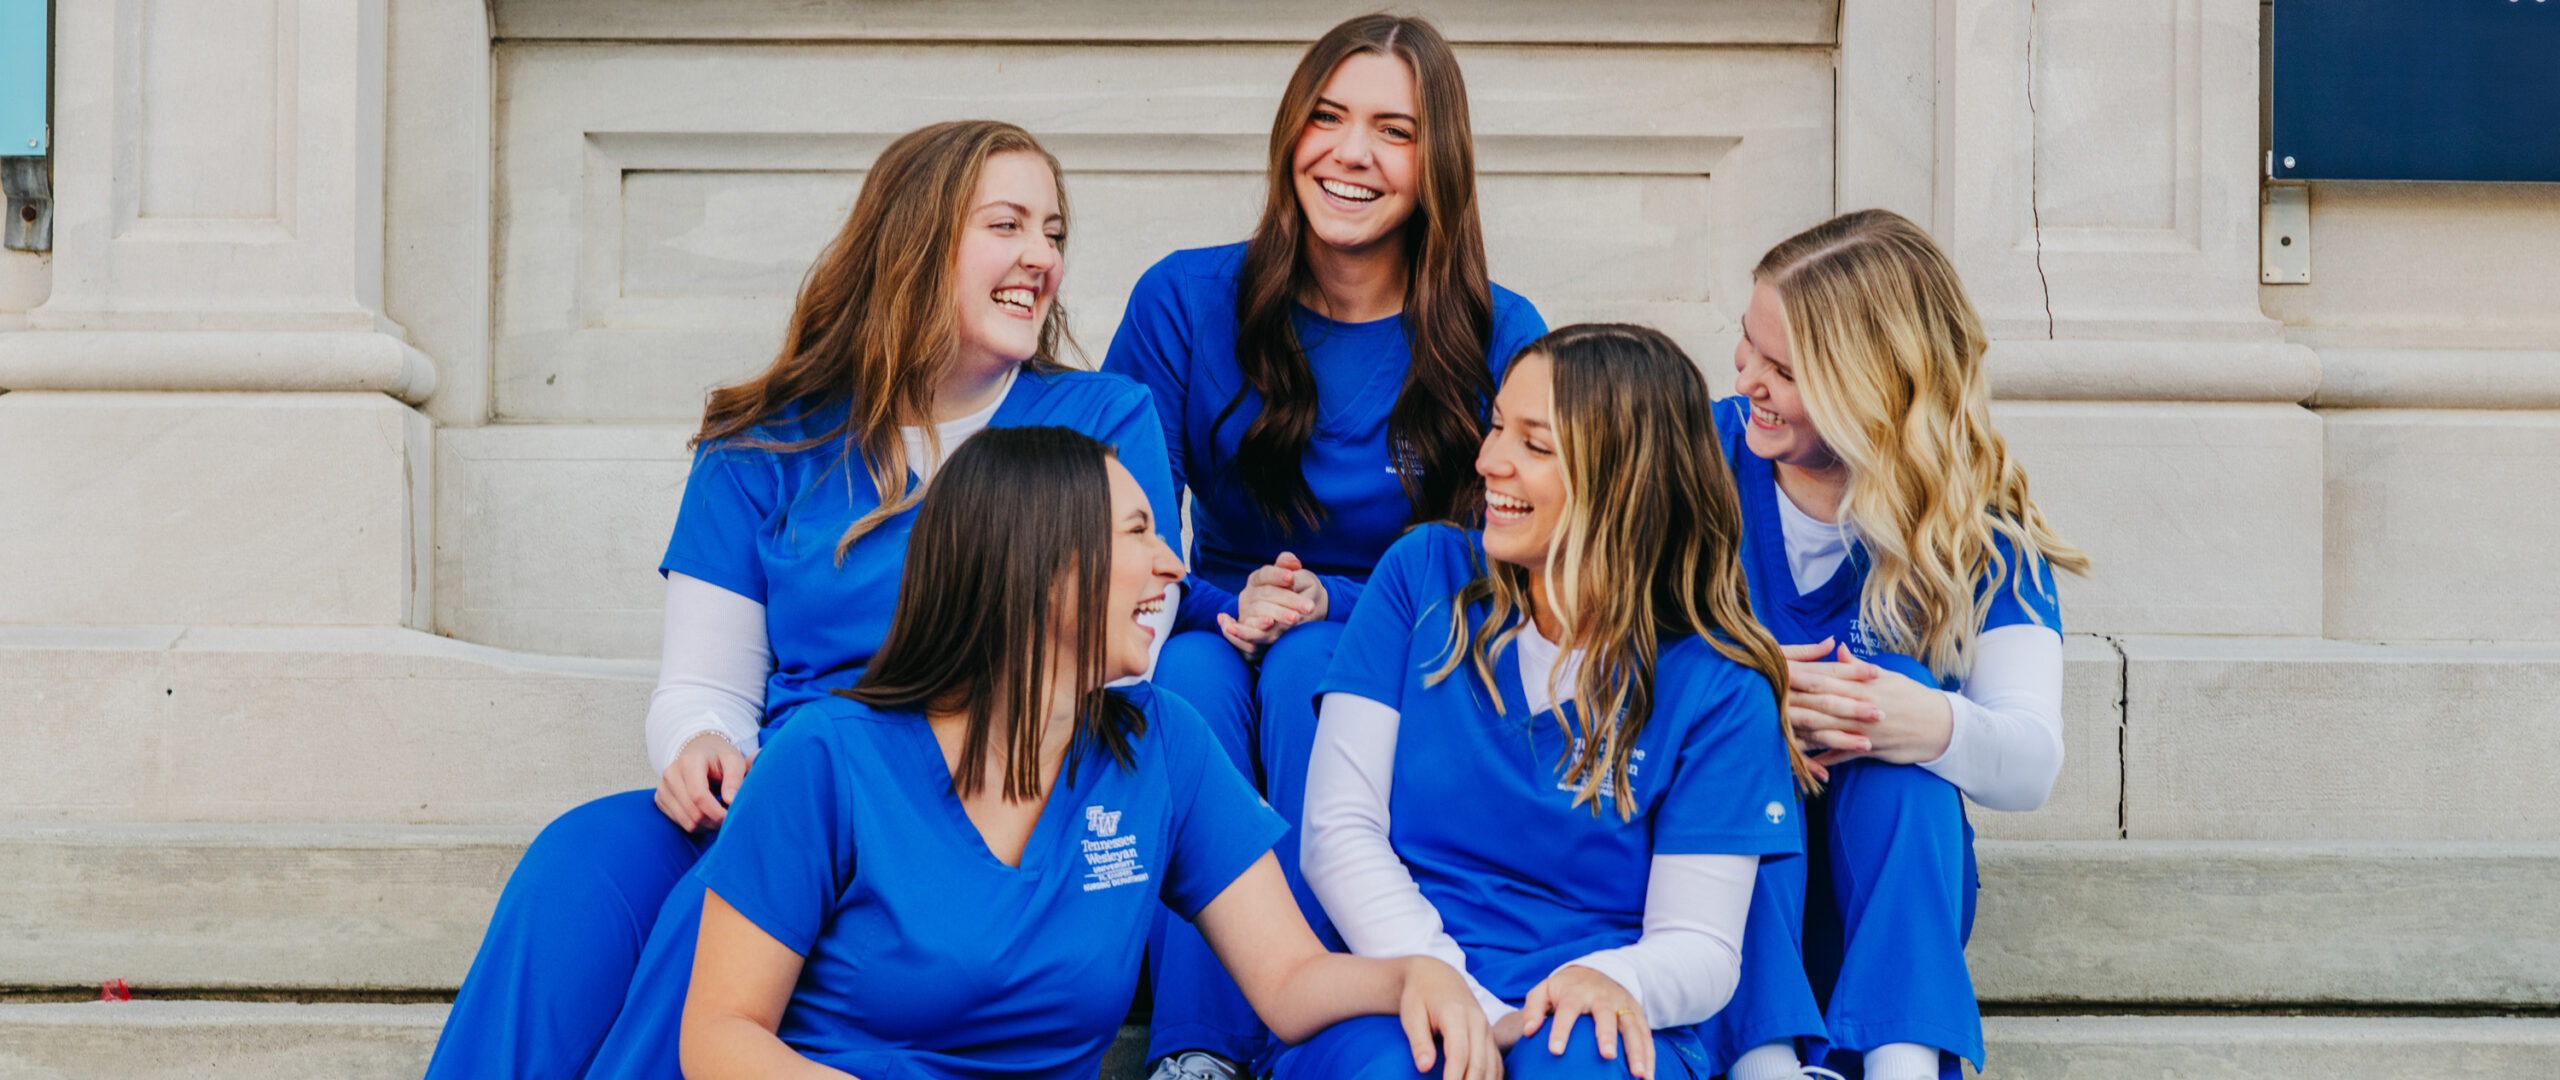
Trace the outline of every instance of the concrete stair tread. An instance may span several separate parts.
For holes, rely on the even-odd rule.
[[[2500,1007],[2560,1002],[2560,910],[2540,900],[2560,891],[2560,843],[2328,843],[1984,840],[1979,847],[1984,887],[1971,955],[1978,988],[1986,1002],[2066,1006],[2122,1003],[2284,1006],[2346,1004]],[[11,866],[13,903],[0,907],[0,985],[75,988],[121,977],[138,986],[179,989],[448,990],[460,983],[506,877],[533,830],[524,827],[102,824],[0,824],[0,865]]]
[[[2141,1075],[2190,1080],[2459,1080],[2560,1075],[2560,1018],[2054,1016],[1988,1018],[1989,1077],[2041,1080],[2104,1080]],[[129,1003],[0,1004],[0,1080],[87,1077],[271,1080],[406,1080],[422,1073],[447,1010],[444,1005],[276,1004],[212,1001],[141,1001]],[[1141,1043],[1136,1028],[1125,1028],[1102,1072],[1103,1080],[1138,1080],[1132,1050]]]

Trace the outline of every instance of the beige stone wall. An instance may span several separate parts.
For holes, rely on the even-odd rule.
[[[554,699],[500,690],[515,673],[592,657],[641,682],[658,643],[661,554],[701,393],[764,362],[801,271],[889,137],[929,120],[989,114],[1025,122],[1061,155],[1079,218],[1066,298],[1088,352],[1106,347],[1131,280],[1164,251],[1239,237],[1257,198],[1259,150],[1280,81],[1305,40],[1365,4],[684,0],[220,0],[216,11],[133,5],[66,8],[55,254],[0,256],[0,495],[0,621],[35,679],[95,686],[132,654],[80,643],[139,628],[173,654],[212,631],[392,633],[352,652],[402,686],[440,634],[520,658],[419,697],[497,745]],[[1421,6],[1455,38],[1472,84],[1494,273],[1558,321],[1629,317],[1670,328],[1722,386],[1748,266],[1769,243],[1840,209],[1883,204],[1927,224],[1953,255],[1994,331],[1995,412],[2057,528],[2092,551],[2097,572],[2063,582],[2072,645],[2070,771],[2046,814],[1986,817],[1985,834],[2023,839],[2560,838],[2560,824],[2527,815],[2483,833],[2436,762],[2360,817],[2334,783],[2403,767],[2474,706],[2546,727],[2560,574],[2528,557],[2560,523],[2560,342],[2547,264],[2560,198],[2535,186],[2317,185],[2310,286],[2258,285],[2258,6],[2243,0],[1766,0],[1718,4],[1503,1]],[[616,782],[571,768],[511,802],[468,784],[322,811],[206,798],[43,803],[45,816],[482,822],[528,819]],[[344,758],[368,729],[280,666],[236,714],[313,731],[356,789],[392,763]],[[626,760],[640,707],[626,687],[578,702],[554,759]],[[2252,786],[2203,768],[2274,733],[2289,741],[2300,783]],[[75,722],[62,699],[0,715],[0,737],[39,737]],[[2287,709],[2337,710],[2343,725],[2302,729]],[[172,174],[201,150],[225,169]]]

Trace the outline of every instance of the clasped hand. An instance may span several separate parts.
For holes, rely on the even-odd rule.
[[[1817,776],[1828,781],[1828,766],[1865,756],[1902,765],[1934,760],[1946,752],[1953,729],[1952,709],[1942,691],[1853,656],[1844,646],[1827,639],[1815,644],[1781,646],[1788,661],[1790,685],[1785,719],[1800,745],[1815,755],[1810,761]]]
[[[1249,660],[1256,658],[1285,632],[1304,623],[1324,621],[1329,611],[1329,598],[1320,578],[1290,552],[1281,552],[1272,564],[1253,571],[1238,598],[1238,612],[1232,616],[1222,612],[1217,615],[1218,625],[1229,643]]]

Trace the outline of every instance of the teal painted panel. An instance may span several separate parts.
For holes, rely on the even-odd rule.
[[[0,0],[0,156],[44,155],[49,151],[46,123],[48,72],[48,0]]]

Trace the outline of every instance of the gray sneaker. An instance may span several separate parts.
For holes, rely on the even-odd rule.
[[[1242,1067],[1219,1056],[1203,1051],[1185,1051],[1170,1055],[1158,1062],[1147,1080],[1246,1080]]]

